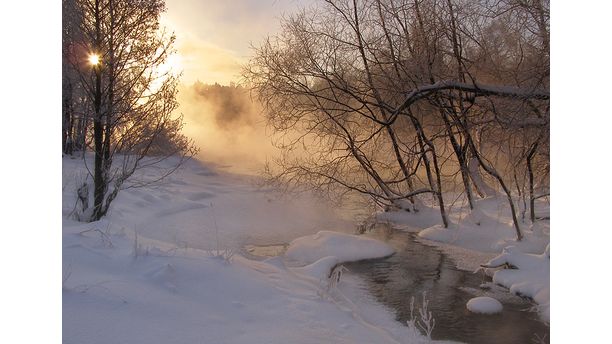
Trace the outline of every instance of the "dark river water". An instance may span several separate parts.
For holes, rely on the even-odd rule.
[[[534,305],[529,301],[512,295],[500,288],[492,288],[484,289],[479,286],[487,281],[482,274],[475,274],[457,269],[452,260],[435,247],[425,245],[416,241],[413,234],[378,228],[369,235],[386,241],[396,249],[396,253],[391,257],[344,264],[351,273],[359,276],[365,280],[365,288],[380,302],[395,310],[397,320],[405,323],[410,317],[410,298],[415,297],[415,305],[421,305],[424,291],[429,302],[429,308],[435,319],[435,325],[431,339],[451,340],[469,343],[532,343],[549,342],[549,327],[539,320],[537,313],[528,310]],[[493,315],[473,314],[466,309],[466,303],[473,297],[482,295],[491,296],[498,299],[505,307],[501,313]]]

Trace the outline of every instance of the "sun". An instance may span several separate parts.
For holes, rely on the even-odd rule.
[[[99,64],[100,63],[100,59],[99,55],[95,54],[96,53],[91,53],[88,58],[88,62],[92,65],[95,66]]]

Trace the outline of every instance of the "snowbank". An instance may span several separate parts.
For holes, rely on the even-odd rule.
[[[546,249],[545,252],[539,255],[523,253],[515,247],[509,246],[503,250],[502,254],[489,261],[486,265],[493,267],[508,264],[513,268],[500,270],[493,272],[493,282],[509,288],[511,293],[532,298],[539,306],[539,311],[543,320],[550,321],[550,260],[549,245]]]
[[[333,256],[328,256],[323,258],[322,258],[313,263],[306,266],[293,269],[294,271],[303,275],[309,276],[317,280],[324,280],[329,277],[331,271],[340,261],[337,257]]]
[[[549,242],[549,236],[543,233],[548,230],[548,225],[527,226],[523,225],[521,229],[524,237],[521,242],[516,242],[516,232],[510,219],[503,216],[493,215],[496,209],[492,200],[478,204],[483,208],[477,208],[466,214],[456,214],[446,229],[440,224],[432,226],[423,230],[417,235],[421,238],[449,244],[481,252],[498,253],[505,247],[513,245],[523,252],[530,253],[541,253]],[[503,204],[498,204],[498,206],[503,208]]]
[[[470,250],[486,253],[499,254],[504,247],[511,245],[517,246],[522,251],[528,253],[541,253],[549,242],[549,222],[540,220],[535,226],[531,226],[521,220],[521,229],[525,238],[520,242],[516,242],[516,234],[513,224],[510,209],[505,198],[499,198],[492,197],[475,201],[475,209],[470,210],[468,205],[459,201],[451,207],[447,208],[449,224],[448,228],[443,227],[438,208],[424,205],[420,205],[419,212],[396,211],[382,212],[376,214],[376,220],[383,222],[390,222],[394,227],[404,231],[419,232],[418,236],[423,239],[444,243]],[[537,205],[538,209],[548,207],[540,201]],[[460,196],[449,194],[444,197],[455,199]]]
[[[368,259],[385,257],[394,253],[393,248],[385,243],[371,238],[366,237],[330,231],[320,231],[316,234],[297,238],[291,242],[284,256],[292,260],[304,264],[312,264],[325,257],[336,257],[338,263]]]
[[[484,314],[491,314],[500,313],[503,309],[502,304],[497,300],[493,298],[484,296],[482,297],[476,297],[469,300],[466,305],[467,308],[470,312]]]
[[[380,222],[390,222],[401,227],[405,227],[401,225],[410,225],[406,228],[402,228],[403,230],[412,231],[418,231],[424,228],[430,227],[440,222],[439,210],[435,208],[430,207],[420,204],[418,207],[418,212],[410,212],[403,210],[398,210],[376,213],[376,219]]]

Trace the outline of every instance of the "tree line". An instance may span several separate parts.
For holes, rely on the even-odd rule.
[[[425,200],[436,205],[445,228],[449,226],[447,194],[460,192],[471,209],[477,207],[477,199],[500,193],[509,203],[517,239],[522,240],[521,222],[536,222],[536,199],[548,196],[550,95],[549,2],[545,0],[324,0],[315,6],[283,19],[281,32],[255,47],[255,54],[244,70],[245,78],[265,108],[270,128],[279,135],[278,145],[283,153],[269,173],[270,179],[288,187],[308,187],[335,194],[360,193],[382,207],[417,212]]]

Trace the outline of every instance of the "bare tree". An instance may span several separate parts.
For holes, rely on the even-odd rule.
[[[95,222],[107,213],[110,205],[121,189],[138,186],[161,179],[174,171],[187,158],[194,154],[195,150],[192,143],[181,134],[182,119],[173,117],[172,113],[178,106],[176,99],[178,76],[162,71],[161,67],[173,52],[174,37],[159,26],[159,17],[165,9],[164,1],[75,0],[77,11],[80,16],[79,34],[82,39],[75,50],[75,68],[78,72],[80,84],[84,90],[92,111],[94,163],[92,175],[94,184],[93,206],[84,217]],[[160,172],[157,179],[146,181],[129,179],[138,169],[154,166],[176,154],[179,162]]]
[[[305,10],[284,20],[282,33],[255,48],[255,56],[245,70],[245,77],[267,109],[269,124],[280,137],[280,146],[285,152],[271,178],[289,185],[310,185],[317,190],[356,192],[368,196],[379,205],[417,211],[420,195],[432,194],[445,226],[449,225],[443,193],[446,184],[459,175],[469,206],[475,208],[474,192],[482,197],[492,193],[490,183],[497,183],[509,202],[518,240],[522,239],[511,183],[519,184],[518,178],[510,178],[519,166],[525,166],[527,176],[536,155],[545,167],[545,150],[548,131],[548,3],[509,1],[499,3],[441,0],[418,1],[398,0],[325,0],[316,8]],[[534,208],[534,191],[530,191],[530,209]],[[538,178],[529,176],[532,182]]]

